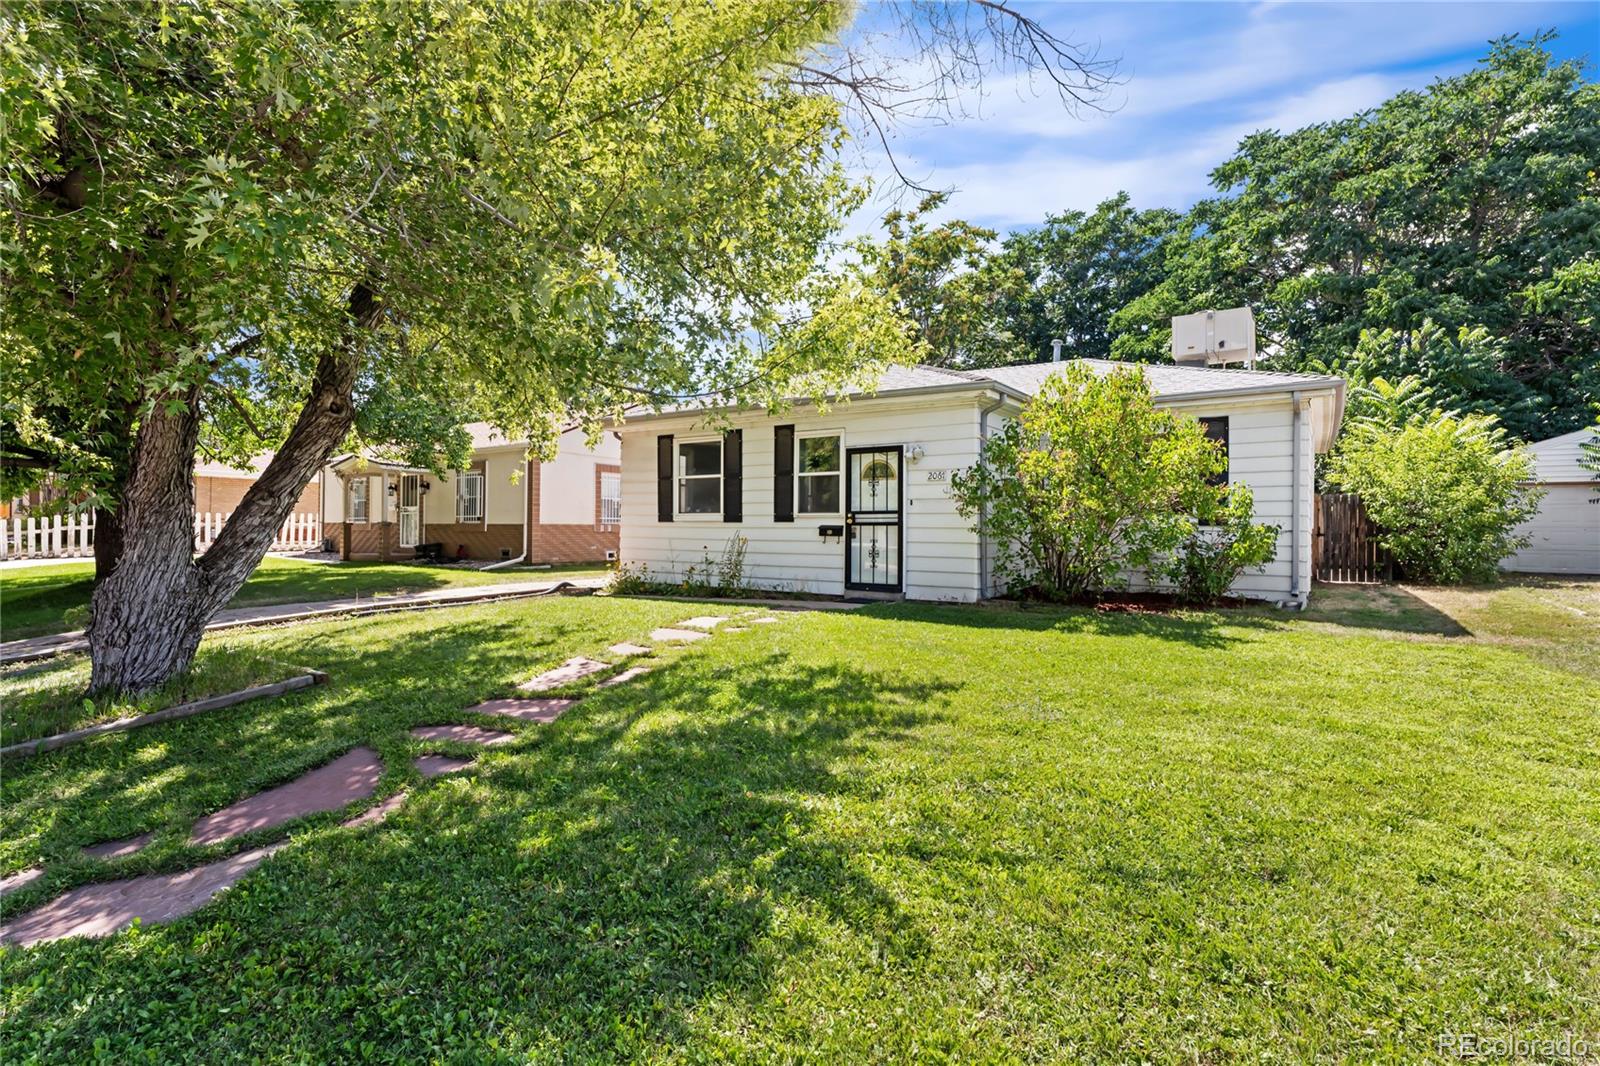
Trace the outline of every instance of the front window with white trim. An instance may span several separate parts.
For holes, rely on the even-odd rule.
[[[456,498],[456,522],[461,523],[482,521],[483,517],[485,480],[483,471],[464,471],[458,476]]]
[[[831,515],[841,512],[841,437],[836,434],[800,437],[797,441],[798,459],[796,464],[797,492],[797,513]]]
[[[720,440],[680,442],[677,447],[678,513],[685,515],[716,515],[722,511],[722,444]]]
[[[366,523],[368,519],[368,501],[369,479],[363,476],[353,479],[348,483],[349,493],[349,520],[353,523]]]

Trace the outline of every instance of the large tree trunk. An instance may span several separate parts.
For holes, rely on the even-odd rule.
[[[120,556],[112,558],[110,572],[100,574],[91,599],[91,617],[88,633],[92,661],[91,690],[140,692],[156,687],[188,667],[205,625],[197,609],[202,578],[193,558],[193,465],[199,430],[197,395],[191,392],[181,410],[171,411],[161,402],[141,424],[135,441],[133,465],[122,492],[116,526],[121,542]]]
[[[88,632],[92,665],[91,691],[146,692],[188,669],[209,620],[229,601],[260,562],[304,488],[346,436],[355,417],[351,398],[358,364],[356,331],[372,326],[380,312],[377,299],[366,286],[357,286],[350,299],[351,333],[344,349],[321,356],[309,396],[283,446],[241,501],[206,554],[197,561],[193,553],[193,466],[199,431],[198,394],[191,394],[181,411],[169,412],[161,402],[140,426],[117,522],[121,551],[106,574],[98,567]]]

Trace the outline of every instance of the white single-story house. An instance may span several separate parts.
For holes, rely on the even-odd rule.
[[[1503,560],[1501,568],[1516,572],[1589,575],[1600,574],[1600,485],[1594,472],[1580,466],[1582,442],[1596,438],[1595,429],[1579,430],[1529,445],[1535,466],[1535,483],[1546,492],[1537,514],[1517,530],[1532,538],[1531,544]]]
[[[480,422],[467,425],[474,442],[467,467],[440,475],[375,455],[347,455],[334,459],[320,476],[324,535],[344,559],[415,559],[419,546],[435,545],[445,559],[523,561],[536,564],[608,561],[616,557],[620,516],[619,441],[608,433],[592,448],[578,429],[562,433],[555,459],[547,462],[526,459],[528,441],[508,439],[492,425]]]
[[[801,402],[778,416],[765,410],[721,410],[714,425],[706,408],[631,415],[614,427],[621,435],[622,495],[621,562],[659,580],[680,581],[691,566],[704,573],[738,536],[745,538],[743,581],[753,587],[824,595],[901,596],[918,600],[970,602],[995,595],[992,548],[977,536],[950,496],[950,474],[975,463],[986,435],[1020,410],[1062,363],[1051,362],[977,371],[958,371],[921,366],[890,369],[871,393],[846,397],[824,410]],[[1297,605],[1305,602],[1310,586],[1315,454],[1331,448],[1343,415],[1346,384],[1337,377],[1189,365],[1143,365],[1159,405],[1200,419],[1228,451],[1230,478],[1252,486],[1258,521],[1280,526],[1277,557],[1264,571],[1243,576],[1233,590],[1239,595]],[[1085,359],[1096,371],[1107,372],[1120,364]]]

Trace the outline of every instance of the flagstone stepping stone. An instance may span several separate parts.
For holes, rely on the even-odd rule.
[[[644,666],[635,666],[597,684],[597,688],[607,688],[625,683],[650,672],[649,668]]]
[[[514,718],[525,721],[546,724],[555,720],[578,701],[564,698],[497,698],[467,708],[467,712]]]
[[[160,874],[80,886],[0,927],[0,942],[26,946],[73,936],[104,937],[126,928],[136,917],[146,924],[162,924],[194,912],[220,892],[228,888],[284,845],[281,841],[175,874]]]
[[[410,730],[411,736],[424,740],[435,740],[452,741],[489,746],[494,746],[507,743],[516,739],[515,734],[471,725],[457,724],[419,727]]]
[[[0,898],[26,887],[44,875],[45,871],[42,866],[34,866],[17,872],[0,879]]]
[[[778,622],[779,618],[767,616],[768,617],[759,617],[751,619],[752,622],[758,624],[769,624]]]
[[[343,828],[357,828],[382,822],[403,804],[409,794],[403,790],[392,795],[378,804],[341,823]]]
[[[650,633],[650,639],[659,642],[675,642],[686,643],[704,639],[711,634],[697,630],[670,628],[657,628]]]
[[[517,686],[520,691],[545,691],[567,685],[592,674],[609,668],[609,664],[579,656],[569,659],[560,666],[547,671]]]
[[[706,630],[713,630],[722,623],[728,621],[728,616],[698,616],[679,623],[681,627]]]
[[[430,778],[458,771],[472,765],[473,760],[433,754],[426,754],[413,759],[414,766],[424,778]]]
[[[335,760],[288,783],[252,796],[199,820],[193,830],[189,843],[198,845],[211,844],[307,815],[339,809],[374,793],[383,772],[382,758],[371,748],[357,747]]]
[[[747,631],[749,627],[745,626],[730,626],[722,632],[734,633]]]
[[[647,654],[652,650],[648,647],[630,642],[621,642],[609,646],[608,651],[614,655],[625,657]]]
[[[152,831],[121,840],[108,841],[82,848],[83,852],[89,856],[102,859],[114,859],[134,854],[144,848],[155,835]]]

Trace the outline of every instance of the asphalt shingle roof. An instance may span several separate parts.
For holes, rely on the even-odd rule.
[[[1046,362],[973,371],[961,372],[968,380],[996,382],[1029,396],[1036,394],[1047,378],[1062,369],[1070,362],[1082,363],[1102,376],[1116,369],[1136,366],[1142,369],[1155,395],[1185,395],[1280,387],[1285,389],[1331,387],[1341,384],[1341,379],[1323,375],[1172,364],[1135,364],[1093,359],[1080,359],[1058,363]]]

